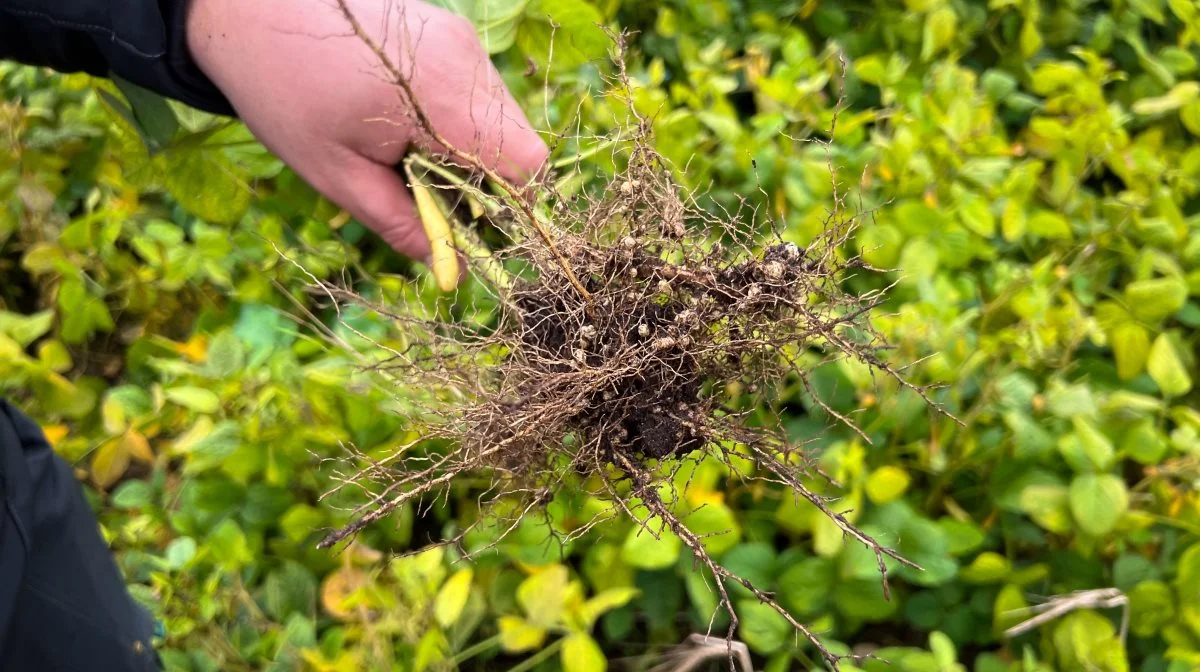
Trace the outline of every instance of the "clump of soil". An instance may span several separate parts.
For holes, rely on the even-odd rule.
[[[831,205],[824,233],[804,248],[781,240],[770,223],[702,207],[678,187],[666,162],[654,152],[649,122],[633,113],[633,130],[613,154],[620,171],[600,191],[570,199],[554,191],[550,176],[526,189],[507,184],[476,157],[452,148],[450,159],[474,167],[504,194],[490,221],[508,236],[510,244],[490,257],[467,260],[492,282],[500,312],[489,326],[420,319],[325,285],[320,289],[334,298],[356,302],[395,319],[409,347],[380,346],[386,356],[377,369],[395,377],[399,386],[423,392],[421,439],[450,447],[437,453],[406,445],[384,460],[359,459],[344,480],[371,493],[352,524],[329,535],[321,545],[334,545],[408,501],[440,493],[465,474],[486,474],[494,485],[481,496],[481,508],[517,512],[509,530],[575,473],[601,484],[596,492],[655,535],[670,530],[715,577],[722,605],[731,613],[730,638],[739,623],[724,588],[729,580],[743,585],[811,640],[832,666],[839,660],[768,594],[714,562],[657,487],[687,460],[714,456],[740,475],[746,459],[754,464],[753,476],[789,487],[875,553],[882,573],[885,556],[912,565],[853,526],[832,504],[805,484],[809,463],[778,429],[753,425],[732,406],[729,389],[767,396],[783,382],[797,382],[810,392],[807,362],[850,356],[905,384],[898,372],[878,356],[882,341],[866,319],[881,297],[847,295],[841,287],[847,274],[873,270],[845,250],[856,219],[837,201]],[[501,282],[489,271],[498,260],[522,272]],[[402,75],[376,50],[403,93],[409,91]],[[833,420],[854,427],[850,419],[827,407],[813,394]],[[649,512],[650,520],[632,514],[635,504]],[[629,88],[622,69],[616,89]],[[437,144],[446,145],[429,126],[425,127]]]

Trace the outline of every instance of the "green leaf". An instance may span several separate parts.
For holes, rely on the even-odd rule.
[[[204,546],[211,552],[213,556],[226,570],[234,572],[254,560],[246,537],[239,526],[231,519],[226,519],[210,532]]]
[[[1149,332],[1138,324],[1131,322],[1124,322],[1113,328],[1109,336],[1111,345],[1116,363],[1118,375],[1122,380],[1130,380],[1143,371],[1150,351],[1150,343]]]
[[[178,442],[175,447],[182,450],[188,457],[184,472],[192,473],[210,469],[219,465],[241,445],[239,424],[231,421],[222,421],[182,448]]]
[[[529,0],[432,0],[432,3],[450,10],[471,21],[476,28],[481,42],[490,54],[500,53],[512,46]]]
[[[1115,629],[1111,621],[1095,611],[1085,610],[1070,613],[1053,626],[1052,635],[1053,647],[1059,659],[1059,669],[1086,670],[1101,670],[1105,672],[1128,672],[1128,662],[1124,650],[1116,636]]]
[[[424,672],[431,669],[438,669],[437,664],[445,661],[451,649],[450,645],[443,632],[436,628],[428,628],[417,644],[413,662],[413,672]]]
[[[1021,508],[1040,526],[1052,532],[1063,534],[1070,532],[1072,528],[1071,515],[1068,502],[1068,488],[1060,485],[1031,485],[1021,490],[1020,501]]]
[[[959,521],[948,516],[939,519],[937,523],[945,535],[947,540],[949,553],[956,556],[963,555],[972,551],[979,547],[985,541],[985,535],[978,525],[971,522]]]
[[[872,54],[856,59],[853,66],[854,73],[863,81],[876,86],[881,86],[885,84],[886,71],[886,67],[883,54]]]
[[[165,98],[158,94],[143,88],[118,76],[112,76],[111,80],[121,91],[129,102],[133,119],[147,145],[148,154],[154,155],[170,145],[180,127],[174,112]]]
[[[1079,416],[1073,419],[1074,434],[1090,466],[1097,470],[1107,470],[1113,462],[1115,451],[1112,442],[1089,421],[1083,417]]]
[[[197,544],[195,539],[189,536],[175,538],[168,546],[165,553],[165,560],[168,568],[175,570],[183,568],[197,554]]]
[[[899,601],[895,599],[885,599],[880,579],[859,579],[838,584],[833,592],[833,599],[838,611],[848,617],[870,622],[885,621],[899,608]]]
[[[463,568],[452,575],[441,587],[434,602],[434,613],[436,622],[444,628],[455,624],[461,615],[469,597],[474,573],[471,568]]]
[[[984,584],[989,583],[996,583],[1007,579],[1011,572],[1012,568],[1010,561],[1005,557],[996,553],[988,551],[979,554],[970,565],[962,569],[960,573],[961,578],[967,582]]]
[[[1147,580],[1137,584],[1128,594],[1130,613],[1130,628],[1134,634],[1140,637],[1150,637],[1160,632],[1163,627],[1174,620],[1176,615],[1174,601],[1170,587],[1161,581]]]
[[[1040,210],[1027,220],[1026,229],[1032,234],[1049,239],[1071,239],[1073,234],[1069,223],[1065,217],[1058,213],[1045,210]]]
[[[292,543],[299,543],[312,535],[317,530],[326,523],[326,513],[322,510],[307,504],[301,503],[292,506],[279,520],[279,525],[285,536]]]
[[[823,612],[836,587],[836,571],[834,562],[826,558],[806,558],[788,568],[778,577],[778,592],[781,603],[791,612],[802,617],[811,616]]]
[[[953,642],[947,635],[941,632],[935,631],[930,634],[929,642],[930,648],[936,659],[939,666],[939,670],[951,670],[957,661],[957,652]]]
[[[165,390],[165,397],[174,403],[199,413],[215,413],[220,407],[220,400],[218,396],[209,390],[193,386],[180,386]]]
[[[601,26],[604,19],[596,8],[584,0],[533,0],[529,5],[526,13],[527,19],[521,22],[516,39],[519,48],[541,68],[551,67],[557,71],[572,70],[588,62],[604,58],[611,43]],[[551,44],[553,59],[551,63]]]
[[[287,328],[287,322],[279,310],[269,305],[249,303],[241,306],[234,330],[239,339],[250,348],[248,366],[257,366],[266,360],[275,351],[291,346],[295,339],[295,332]]]
[[[1019,44],[1021,53],[1026,59],[1031,58],[1040,50],[1043,43],[1043,39],[1035,21],[1031,19],[1027,19],[1023,22],[1019,37]]]
[[[310,571],[295,561],[287,560],[281,568],[269,573],[263,587],[265,611],[277,622],[285,621],[291,614],[300,614],[311,617],[316,613],[317,581]]]
[[[985,238],[992,238],[996,232],[996,219],[987,200],[977,197],[971,197],[960,207],[959,216],[965,226],[976,234]]]
[[[50,331],[53,325],[55,314],[53,310],[46,310],[27,315],[4,311],[0,311],[0,334],[6,335],[10,337],[23,348],[29,345]]]
[[[1071,482],[1069,498],[1071,511],[1080,528],[1089,535],[1099,537],[1111,531],[1128,507],[1128,494],[1124,483],[1116,476],[1109,474],[1081,474]]]
[[[727,570],[748,581],[757,588],[764,590],[768,588],[775,574],[776,552],[772,545],[761,542],[753,542],[740,545],[728,552],[721,560],[721,565]],[[738,582],[727,582],[727,589],[732,597],[749,597],[753,594]]]
[[[1157,322],[1166,317],[1175,313],[1185,305],[1188,293],[1187,284],[1179,277],[1167,277],[1131,282],[1124,288],[1125,299],[1129,308],[1136,317],[1147,322]]]
[[[934,55],[945,49],[956,35],[957,15],[952,7],[943,6],[928,14],[926,18],[923,36],[921,56],[922,60],[927,61],[931,60]]]
[[[1006,203],[1001,216],[1001,232],[1005,241],[1012,242],[1021,238],[1026,231],[1028,222],[1024,205],[1017,201],[1009,199]]]
[[[1192,388],[1192,380],[1181,358],[1176,351],[1174,345],[1166,334],[1160,334],[1155,340],[1151,347],[1147,362],[1147,368],[1150,375],[1164,395],[1170,397],[1177,397],[1187,393]]]
[[[1174,583],[1181,605],[1193,605],[1200,604],[1200,543],[1192,543],[1179,557],[1176,576]]]
[[[933,277],[938,268],[939,262],[939,256],[937,248],[923,237],[908,241],[900,255],[899,268],[902,272],[902,278],[906,281],[911,283]]]
[[[794,631],[788,621],[772,607],[755,599],[747,598],[737,602],[736,609],[740,622],[739,627],[740,639],[753,651],[760,654],[769,654],[783,647],[790,639]]]
[[[1157,428],[1154,421],[1149,419],[1143,419],[1128,429],[1121,442],[1121,453],[1126,456],[1144,465],[1151,465],[1158,464],[1167,453],[1169,446],[1165,438]]]
[[[101,406],[101,415],[105,430],[111,434],[118,434],[124,432],[132,421],[146,417],[154,411],[154,403],[147,391],[134,385],[123,385],[107,390]]]
[[[1019,585],[1007,584],[998,592],[993,608],[993,628],[995,633],[999,634],[1025,620],[1028,616],[1026,609],[1029,606]]]
[[[96,331],[112,331],[114,323],[107,306],[102,299],[91,294],[80,281],[73,280],[64,282],[58,292],[57,302],[62,320],[60,328],[61,337],[65,342],[73,344],[81,342]]]
[[[602,650],[593,638],[586,633],[576,632],[567,636],[564,640],[561,652],[562,663],[564,672],[605,672],[607,668],[607,660]]]
[[[232,330],[227,329],[222,331],[214,337],[208,348],[205,371],[206,376],[216,379],[223,379],[229,377],[238,372],[245,366],[245,353],[241,342]]]
[[[1132,110],[1136,113],[1143,116],[1155,116],[1174,111],[1196,100],[1200,93],[1200,83],[1192,81],[1185,81],[1177,84],[1163,96],[1151,98],[1143,98],[1133,103]]]
[[[636,568],[649,570],[660,569],[673,565],[678,558],[683,544],[674,533],[666,529],[653,529],[658,536],[657,540],[650,531],[639,526],[632,529],[629,533],[622,548],[622,557],[626,564]],[[652,520],[648,525],[655,525]]]
[[[141,508],[152,504],[153,489],[148,482],[140,480],[133,480],[122,483],[112,494],[111,501],[116,507],[127,510]]]
[[[236,222],[249,207],[253,193],[241,168],[234,164],[218,146],[200,143],[189,145],[179,145],[161,156],[162,162],[161,172],[164,186],[186,211],[209,222],[226,224]]]
[[[741,528],[729,507],[722,502],[706,502],[705,504],[688,515],[682,520],[688,529],[701,537],[701,544],[713,556],[719,556],[738,544],[741,539]]]
[[[876,268],[890,269],[898,263],[901,248],[904,241],[903,235],[897,227],[887,224],[877,224],[875,225],[865,225],[858,233],[857,241],[864,260]]]

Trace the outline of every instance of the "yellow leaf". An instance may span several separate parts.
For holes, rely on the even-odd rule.
[[[876,504],[884,504],[892,501],[902,496],[909,486],[912,477],[902,468],[888,465],[879,468],[872,472],[868,478],[866,485],[866,492],[869,499]]]
[[[473,576],[473,569],[465,568],[455,573],[441,588],[435,600],[434,606],[435,620],[444,627],[448,627],[456,622],[461,615],[469,597]]]
[[[502,648],[507,652],[514,653],[535,649],[541,646],[546,636],[546,631],[542,628],[530,624],[519,616],[505,615],[498,618],[498,623]]]
[[[377,550],[356,539],[346,550],[346,553],[350,555],[350,559],[354,564],[366,566],[373,565],[383,559],[383,554]]]
[[[155,459],[154,454],[145,436],[133,428],[130,428],[122,435],[121,440],[127,453],[131,456],[147,463],[153,463]]]
[[[561,619],[569,578],[567,567],[555,563],[524,580],[517,588],[517,599],[534,626],[549,627],[557,624]]]
[[[130,455],[124,441],[115,439],[106,442],[97,450],[92,460],[92,478],[97,485],[102,488],[107,488],[117,481],[127,469],[130,459]]]
[[[336,658],[326,658],[320,649],[312,648],[301,649],[301,654],[305,661],[313,672],[356,672],[363,669],[360,652],[354,649],[345,649],[339,652]]]
[[[346,603],[349,596],[368,581],[367,575],[361,570],[351,567],[344,567],[325,577],[321,587],[321,603],[325,610],[335,618],[344,621],[351,620],[354,616],[352,607]]]
[[[723,491],[696,488],[686,493],[688,501],[693,507],[698,508],[704,504],[719,505],[724,504],[725,494]]]
[[[585,633],[580,632],[569,635],[564,641],[564,645],[561,654],[564,672],[607,672],[607,660],[599,646],[592,637]]]
[[[187,341],[183,343],[176,344],[175,348],[177,352],[194,362],[201,362],[205,360],[207,356],[208,341],[206,336],[202,334],[196,334]]]
[[[632,587],[617,587],[605,590],[597,594],[586,602],[580,610],[580,617],[587,628],[591,627],[601,615],[607,612],[622,607],[641,594],[639,589]]]
[[[201,415],[191,427],[182,434],[177,437],[171,449],[171,453],[175,455],[182,455],[188,453],[194,445],[207,436],[214,430],[214,422],[210,417]]]
[[[441,631],[435,628],[430,628],[419,642],[416,648],[416,653],[412,668],[414,672],[422,672],[433,669],[443,669],[438,664],[445,660],[450,649],[450,645]]]
[[[69,428],[64,425],[48,425],[41,428],[48,442],[53,446],[57,446],[60,441],[67,436],[69,432]]]

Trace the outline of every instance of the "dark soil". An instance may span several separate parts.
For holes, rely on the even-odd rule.
[[[769,247],[760,258],[717,269],[686,269],[666,263],[655,251],[613,252],[603,261],[603,272],[588,275],[586,266],[580,269],[597,301],[592,314],[584,319],[579,297],[569,292],[547,294],[539,283],[517,289],[514,298],[522,324],[523,355],[531,369],[549,375],[565,373],[581,366],[604,369],[610,358],[618,358],[632,347],[655,352],[653,357],[640,357],[640,368],[615,379],[572,419],[570,430],[585,439],[598,438],[602,451],[647,460],[679,456],[705,446],[704,420],[709,410],[701,396],[705,381],[738,376],[739,357],[710,362],[692,334],[715,321],[761,321],[784,307],[794,292],[796,279],[805,271],[802,251],[789,244]],[[522,398],[539,395],[542,380],[530,379]],[[664,281],[671,287],[669,294],[661,291]]]

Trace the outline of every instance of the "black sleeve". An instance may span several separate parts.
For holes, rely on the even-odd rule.
[[[187,0],[0,0],[0,58],[53,68],[62,72],[85,72],[99,76],[117,75],[140,86],[206,111],[228,115],[234,114],[227,100],[196,66],[187,49],[184,29]]]

